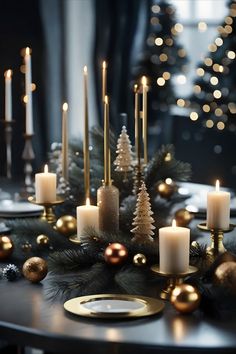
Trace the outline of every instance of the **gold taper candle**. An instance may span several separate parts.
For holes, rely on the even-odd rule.
[[[106,61],[103,61],[102,68],[102,101],[105,102],[105,97],[107,93],[107,65]]]
[[[143,105],[142,109],[143,115],[143,140],[144,158],[144,164],[147,164],[148,162],[147,136],[147,79],[144,75],[142,78],[143,94]]]
[[[85,199],[90,198],[90,168],[89,147],[89,127],[88,106],[88,86],[87,82],[88,78],[87,66],[85,66],[84,69],[84,142],[83,146],[84,160],[84,179],[85,195]]]
[[[138,86],[136,83],[134,86],[135,101],[134,104],[134,109],[135,127],[135,150],[138,163],[140,163],[140,116],[139,103],[139,99]]]
[[[108,96],[105,96],[104,105],[104,182],[106,186],[110,185],[111,183],[111,172],[110,167],[111,169],[110,162],[110,141],[109,122],[109,105]]]
[[[68,118],[67,114],[68,108],[68,104],[66,103],[64,103],[62,107],[62,176],[67,182],[68,180]]]

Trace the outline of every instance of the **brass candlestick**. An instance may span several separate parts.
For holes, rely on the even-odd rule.
[[[25,140],[25,144],[24,149],[22,154],[22,158],[25,162],[24,168],[25,178],[24,182],[25,182],[24,190],[22,194],[28,197],[28,196],[33,194],[34,192],[34,186],[32,178],[32,174],[33,170],[32,166],[32,162],[35,158],[35,156],[32,144],[32,140],[33,134],[25,134],[24,136]]]
[[[9,120],[2,120],[1,122],[4,124],[5,128],[5,132],[6,150],[6,174],[7,178],[11,179],[12,175],[12,150],[11,146],[12,140],[12,126],[15,121],[13,120],[7,121]]]
[[[223,243],[224,233],[226,233],[230,232],[234,229],[235,225],[231,224],[230,224],[228,229],[216,229],[208,228],[206,222],[205,222],[197,225],[197,226],[200,230],[210,232],[211,243],[209,247],[207,249],[207,254],[215,258],[220,254],[221,254],[227,251],[226,250]]]
[[[160,294],[160,298],[165,300],[169,300],[172,291],[176,286],[181,284],[184,282],[184,278],[193,274],[197,272],[198,270],[197,268],[193,266],[189,266],[188,270],[185,272],[176,274],[166,273],[160,270],[159,265],[153,265],[151,268],[152,271],[161,276],[167,278],[167,281],[165,287],[161,290]]]
[[[56,217],[54,213],[53,207],[57,205],[62,204],[64,201],[64,199],[58,196],[56,200],[52,202],[37,202],[35,196],[31,196],[27,198],[29,202],[37,205],[42,205],[44,208],[43,214],[41,215],[41,219],[51,224],[56,222]]]

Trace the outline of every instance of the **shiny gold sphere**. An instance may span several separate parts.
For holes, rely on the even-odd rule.
[[[119,243],[112,243],[105,249],[104,256],[105,260],[108,264],[115,265],[119,265],[123,263],[126,259],[128,256],[128,251],[126,247]]]
[[[157,191],[160,196],[167,199],[171,197],[175,191],[176,188],[174,183],[171,183],[169,184],[165,182],[159,182],[157,186]]]
[[[1,235],[0,238],[0,260],[4,260],[10,256],[12,254],[14,246],[12,241],[9,237],[5,235]]]
[[[47,262],[43,259],[39,257],[32,257],[25,261],[25,262],[23,265],[22,271],[25,278],[34,283],[40,282],[40,281],[46,277],[48,269],[47,264]]]
[[[174,217],[176,221],[178,227],[179,226],[184,227],[188,225],[193,218],[194,217],[192,213],[191,213],[187,210],[183,208],[178,210],[175,213],[175,217]]]
[[[147,260],[145,255],[140,253],[139,253],[135,255],[134,254],[133,260],[133,264],[137,266],[141,266],[145,265]]]
[[[38,235],[36,239],[37,244],[40,245],[47,245],[49,242],[49,237],[47,235],[41,234],[42,235]]]
[[[221,264],[216,268],[215,273],[215,280],[218,284],[228,288],[231,292],[236,293],[236,262],[230,261],[228,261]]]
[[[64,215],[57,220],[56,225],[56,230],[61,233],[65,236],[68,237],[74,234],[76,234],[77,230],[77,223],[76,218],[70,215]]]
[[[197,309],[200,303],[201,296],[199,292],[194,286],[187,284],[181,284],[177,286],[176,286],[171,293],[170,301],[177,311],[184,314],[187,313],[191,313]]]

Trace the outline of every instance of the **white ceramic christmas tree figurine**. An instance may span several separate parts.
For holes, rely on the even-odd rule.
[[[121,133],[118,139],[117,146],[117,156],[114,162],[114,165],[116,165],[115,171],[122,172],[126,173],[133,170],[132,163],[132,153],[131,149],[132,149],[131,143],[125,126],[123,126],[122,129]]]
[[[152,242],[153,240],[152,236],[155,234],[152,230],[156,229],[155,228],[155,226],[151,224],[153,224],[154,220],[151,215],[153,215],[151,208],[150,200],[149,195],[147,191],[146,186],[144,182],[142,182],[142,184],[140,188],[140,191],[137,198],[136,209],[134,213],[135,217],[134,217],[132,225],[136,226],[130,231],[135,235],[132,239],[132,241],[136,242],[141,244],[142,243]]]

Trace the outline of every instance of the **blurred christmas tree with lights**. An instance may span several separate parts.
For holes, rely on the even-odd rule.
[[[219,132],[225,129],[236,134],[236,60],[236,0],[230,0],[228,4],[229,6],[229,12],[224,21],[218,28],[218,35],[213,42],[208,47],[209,51],[203,62],[199,65],[196,71],[197,75],[197,79],[195,80],[193,90],[194,92],[190,99],[191,103],[191,107],[190,118],[194,121],[199,119],[202,127],[209,128],[216,128]]]
[[[141,75],[147,76],[149,89],[148,96],[149,105],[148,112],[148,116],[149,126],[160,125],[162,132],[162,142],[166,143],[164,135],[165,131],[163,123],[166,124],[170,114],[171,105],[175,105],[177,99],[172,80],[178,75],[178,79],[185,80],[185,74],[188,60],[186,50],[178,43],[178,36],[183,30],[183,25],[176,20],[175,7],[165,0],[151,0],[149,9],[150,13],[150,18],[147,31],[148,34],[144,50],[140,55],[140,59],[137,64],[133,69],[134,78],[137,82],[141,82]]]

